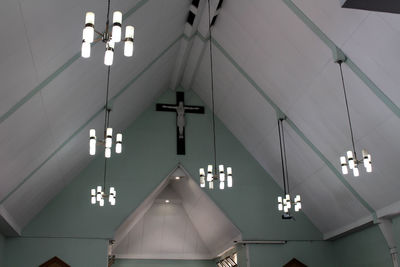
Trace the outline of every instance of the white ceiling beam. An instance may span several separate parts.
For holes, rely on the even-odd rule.
[[[196,7],[192,4],[189,11],[188,18],[187,22],[185,23],[184,32],[184,36],[187,37],[181,40],[180,48],[175,65],[173,73],[171,78],[170,87],[172,90],[176,90],[180,86],[184,72],[186,68],[187,62],[192,49],[194,36],[198,29],[199,25],[202,20],[207,1],[203,0],[204,1],[200,1],[198,7]],[[193,21],[190,21],[190,16],[194,16],[194,19],[192,18]]]

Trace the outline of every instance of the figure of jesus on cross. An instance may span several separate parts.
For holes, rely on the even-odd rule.
[[[191,113],[204,114],[204,107],[200,106],[184,106],[184,92],[176,92],[176,105],[166,104],[156,104],[156,110],[161,111],[176,112],[177,136],[177,155],[185,155],[185,125],[186,127],[185,114],[187,113]]]

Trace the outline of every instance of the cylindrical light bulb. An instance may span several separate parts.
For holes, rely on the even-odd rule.
[[[372,165],[370,164],[368,164],[366,168],[366,172],[371,173],[372,171]]]
[[[97,193],[103,192],[102,191],[102,187],[101,186],[97,186]]]
[[[89,141],[89,154],[93,156],[94,155],[96,154],[96,139],[91,138]]]
[[[95,14],[92,12],[87,12],[85,18],[85,24],[93,24],[94,26],[95,22]]]
[[[231,167],[227,167],[227,175],[232,175],[232,168]]]
[[[213,166],[212,165],[208,165],[207,171],[208,173],[212,173],[213,171]]]
[[[105,149],[105,156],[106,158],[110,158],[111,156],[111,148],[107,147]]]
[[[220,190],[223,190],[225,187],[225,182],[221,181],[219,186]]]
[[[347,175],[348,174],[348,170],[347,165],[342,165],[342,174]]]
[[[132,26],[126,26],[125,34],[125,38],[129,38],[133,39],[134,37],[134,27]]]
[[[282,203],[282,197],[280,196],[278,196],[278,203]]]
[[[96,137],[96,130],[94,129],[90,129],[89,134],[90,137]]]
[[[200,176],[205,176],[205,172],[204,168],[200,168],[199,171]]]
[[[118,154],[122,153],[122,144],[121,143],[117,143],[115,147],[115,151],[117,155]]]
[[[91,196],[95,196],[96,194],[96,190],[95,189],[91,189]]]
[[[129,57],[133,56],[134,49],[134,45],[133,41],[127,40],[124,43],[124,55],[125,57]]]
[[[116,142],[122,142],[122,133],[117,133],[116,138]]]
[[[201,176],[200,179],[200,187],[203,188],[205,187],[205,180],[204,176]]]
[[[224,172],[224,166],[223,165],[219,165],[219,172],[221,172],[219,173]]]
[[[89,58],[91,54],[91,44],[89,42],[85,41],[82,42],[81,52],[81,56],[84,58]]]
[[[351,151],[347,151],[347,158],[349,159],[353,159],[353,152]]]
[[[233,186],[233,179],[231,175],[228,175],[227,178],[227,187],[230,188]]]
[[[353,170],[353,175],[356,177],[360,176],[359,175],[359,171],[357,166],[355,166]]]
[[[97,197],[93,196],[91,198],[91,204],[96,204],[96,198]]]
[[[214,189],[214,184],[212,180],[210,183],[209,181],[209,189],[212,189],[210,190]]]
[[[114,52],[112,50],[108,49],[105,51],[104,64],[107,66],[111,66],[113,63],[113,58]]]
[[[104,206],[104,199],[102,198],[99,202],[99,203],[101,207]]]
[[[221,172],[223,173],[220,173],[219,178],[220,181],[223,182],[225,181],[225,173]]]
[[[119,11],[115,11],[113,14],[113,21],[112,34],[112,38],[113,42],[120,42],[121,40],[121,34],[122,28],[121,30],[122,17],[122,13]]]
[[[284,204],[280,203],[278,205],[278,210],[281,211],[283,210],[283,205]]]

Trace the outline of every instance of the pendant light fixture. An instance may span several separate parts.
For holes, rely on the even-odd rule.
[[[282,219],[291,219],[290,211],[293,207],[295,212],[299,212],[302,208],[301,198],[300,195],[296,195],[292,201],[290,194],[289,182],[286,152],[285,143],[283,124],[283,122],[287,118],[278,118],[278,127],[280,147],[280,151],[282,168],[282,172],[284,192],[284,196],[278,196],[278,210],[283,212]]]
[[[104,135],[104,140],[98,140],[96,134],[96,129],[90,129],[89,134],[89,155],[96,155],[96,148],[97,144],[104,145],[105,149],[105,157],[110,159],[112,150],[113,140],[113,128],[109,127],[109,124],[111,108],[110,109],[108,101],[109,93],[109,88],[110,70],[110,66],[108,67],[107,76],[106,96],[105,107],[105,112]],[[119,154],[122,153],[122,133],[117,133],[115,139],[115,153]]]
[[[106,27],[103,33],[96,30],[94,26],[95,22],[95,14],[92,12],[87,12],[85,19],[85,26],[83,30],[83,38],[81,50],[81,56],[84,58],[89,58],[91,54],[91,45],[93,42],[102,41],[105,43],[105,48],[104,64],[110,67],[113,63],[114,53],[115,44],[121,41],[122,29],[122,13],[119,11],[115,11],[113,14],[113,22],[111,31],[109,26],[110,8],[110,0],[108,0],[107,14]],[[127,26],[125,30],[125,39],[123,39],[124,43],[124,54],[126,57],[130,57],[133,55],[134,45],[133,41],[134,37],[134,26]],[[94,35],[96,32],[100,37],[95,40]]]
[[[355,145],[353,132],[348,103],[347,95],[346,90],[343,73],[342,65],[343,61],[339,60],[335,62],[338,63],[340,71],[345,102],[346,106],[347,116],[349,124],[351,138],[352,146],[352,150],[347,151],[346,156],[340,156],[340,162],[343,175],[348,175],[348,168],[353,171],[353,175],[358,178],[359,172],[358,165],[363,164],[365,169],[368,173],[372,172],[372,163],[371,156],[364,148],[362,151],[362,159],[359,160],[357,157]]]
[[[228,188],[230,188],[233,186],[232,167],[227,167],[225,173],[225,168],[222,164],[218,166],[218,173],[217,170],[217,155],[216,142],[215,123],[214,90],[213,67],[212,42],[212,27],[210,7],[210,0],[208,0],[208,21],[210,37],[209,43],[210,57],[211,86],[212,108],[212,123],[213,139],[214,161],[214,165],[209,164],[207,168],[207,175],[204,168],[199,168],[200,180],[200,187],[205,188],[207,183],[209,189],[214,189],[214,182],[218,183],[217,187],[218,186],[222,191],[225,187],[225,183]]]
[[[116,191],[114,187],[110,187],[109,190],[109,194],[105,193],[106,186],[107,166],[107,158],[105,158],[104,161],[104,169],[103,184],[103,188],[102,186],[98,186],[90,191],[91,193],[91,204],[95,205],[98,202],[99,206],[104,206],[105,202],[105,201],[108,197],[109,204],[113,206],[116,204]]]

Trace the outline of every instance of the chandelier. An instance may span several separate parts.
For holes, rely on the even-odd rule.
[[[291,219],[290,211],[293,207],[295,212],[299,212],[302,208],[301,198],[300,195],[296,195],[293,200],[290,195],[289,186],[288,171],[286,154],[285,143],[284,133],[283,126],[283,121],[287,118],[278,118],[278,127],[280,147],[280,152],[281,158],[283,183],[284,189],[284,196],[278,196],[278,210],[283,212],[282,219]]]
[[[339,60],[335,62],[338,63],[340,70],[341,77],[343,90],[347,113],[351,137],[352,146],[352,150],[347,151],[346,156],[340,156],[340,162],[343,175],[348,175],[348,168],[353,171],[354,177],[359,177],[359,172],[358,165],[363,164],[365,169],[368,173],[372,172],[372,164],[371,155],[364,148],[362,151],[362,159],[358,159],[357,157],[351,120],[350,116],[348,103],[346,90],[343,73],[342,65],[343,61]]]
[[[81,56],[84,58],[89,58],[91,54],[91,43],[101,41],[105,43],[105,49],[104,64],[110,67],[113,63],[114,53],[115,44],[124,41],[124,54],[126,57],[130,57],[133,55],[134,45],[133,41],[134,37],[134,26],[126,26],[125,33],[125,37],[123,40],[121,39],[122,33],[122,13],[119,11],[115,11],[113,14],[113,22],[111,32],[109,27],[110,7],[110,0],[108,0],[106,27],[104,32],[100,32],[96,30],[94,26],[95,22],[95,14],[92,12],[87,12],[85,19],[85,26],[83,30],[83,37],[81,51]],[[96,32],[99,36],[95,41],[94,37]]]
[[[106,185],[107,165],[107,158],[105,158],[104,168],[104,172],[103,187],[101,186],[97,186],[97,187],[90,190],[91,194],[91,204],[95,205],[97,203],[102,207],[105,203],[105,199],[109,198],[108,199],[110,205],[114,206],[116,203],[116,191],[114,187],[110,187],[109,190],[109,194],[105,193]]]
[[[219,182],[219,189],[223,190],[225,187],[225,182],[228,188],[233,187],[232,168],[227,166],[225,174],[225,169],[223,164],[218,166],[218,173],[217,170],[217,154],[216,145],[215,122],[214,97],[213,65],[212,44],[211,18],[210,9],[210,1],[208,0],[208,18],[210,37],[209,45],[210,55],[210,61],[211,83],[212,109],[212,123],[213,139],[214,161],[214,165],[209,164],[207,168],[207,176],[205,173],[205,168],[199,168],[200,180],[200,187],[205,189],[207,181],[209,189],[214,189],[214,182]]]

